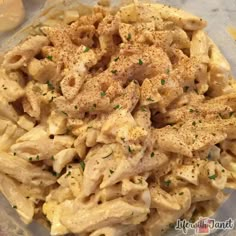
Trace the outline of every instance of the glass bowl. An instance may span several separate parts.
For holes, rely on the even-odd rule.
[[[209,1],[201,0],[196,1],[186,0],[160,0],[158,2],[181,8],[205,19],[208,21],[208,26],[206,30],[210,36],[219,47],[230,62],[234,76],[236,76],[236,42],[228,31],[228,27],[236,27],[236,0],[207,0]],[[74,5],[79,0],[50,0],[46,1],[32,0],[23,0],[26,8],[26,17],[24,23],[19,27],[13,31],[0,35],[0,40],[1,44],[0,48],[0,52],[3,52],[16,44],[27,35],[29,26],[32,22],[37,21],[43,5],[46,3],[42,10],[49,9],[52,6],[59,7],[58,2],[63,2],[68,6],[72,1]],[[22,223],[18,216],[1,194],[0,195],[0,236],[50,236],[49,231],[42,226],[34,222],[27,226]],[[236,191],[232,191],[228,200],[221,206],[213,217],[217,220],[225,220],[229,218],[236,220]],[[229,231],[219,230],[211,233],[210,235],[221,236],[236,236],[236,229],[233,230]],[[166,233],[169,236],[183,235],[184,234],[173,230]],[[82,0],[81,3],[92,5],[96,3],[96,1],[88,0]],[[112,4],[117,4],[119,1],[112,1]],[[186,235],[194,235],[194,233],[190,232]]]

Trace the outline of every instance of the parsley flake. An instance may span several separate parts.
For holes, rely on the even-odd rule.
[[[12,207],[15,209],[17,209],[17,206],[15,205]]]
[[[143,64],[143,61],[140,59],[139,58],[138,64],[141,65]]]
[[[116,57],[114,60],[116,63],[119,59],[119,57]]]
[[[102,97],[106,96],[106,92],[101,91],[103,92],[100,93],[101,97]]]
[[[51,160],[55,160],[54,155],[53,157],[52,155]]]
[[[184,193],[185,192],[180,192],[179,195],[183,195]]]
[[[147,111],[145,107],[143,106],[139,107],[141,108],[141,111],[146,112]]]
[[[154,100],[150,97],[145,100],[153,102]]]
[[[120,108],[121,108],[119,104],[115,106],[112,108],[116,110]]]
[[[48,80],[46,83],[47,83],[49,89],[52,90],[54,89],[54,87],[52,83]]]
[[[71,171],[68,171],[68,172],[65,177],[67,177],[71,175]]]
[[[131,39],[131,35],[132,34],[128,33],[127,40],[130,41]]]
[[[112,173],[113,175],[114,171],[110,169],[110,171],[109,169],[111,175]]]
[[[16,152],[14,152],[13,155],[16,156]]]
[[[217,176],[216,174],[215,174],[207,177],[210,178],[208,179],[215,180]]]
[[[82,52],[87,52],[91,49],[89,47],[85,47],[84,51]]]
[[[116,75],[117,74],[117,70],[111,70],[111,74],[112,73]]]
[[[171,180],[166,180],[168,181],[164,181],[164,183],[167,187],[168,186],[171,184]]]
[[[37,155],[36,158],[36,160],[39,160],[39,155]]]
[[[170,69],[168,67],[166,70],[166,74],[170,75],[168,74],[170,74]]]
[[[49,55],[48,57],[47,55],[47,59],[51,61],[52,61],[53,57]]]
[[[128,146],[128,150],[131,154],[133,151],[130,146]]]
[[[150,158],[153,158],[155,154],[154,153],[153,151],[150,156],[152,157]]]
[[[161,79],[161,85],[165,85],[165,82],[167,82],[163,79]]]
[[[85,167],[85,165],[84,161],[82,161],[79,163],[83,171],[84,171]]]
[[[32,161],[33,158],[31,157],[27,159],[30,161]]]
[[[195,126],[196,124],[195,120],[194,122],[193,120],[192,125]]]
[[[69,115],[65,112],[63,111],[61,111],[64,115],[68,116]]]

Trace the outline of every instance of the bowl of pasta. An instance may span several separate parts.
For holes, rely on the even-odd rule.
[[[235,235],[234,222],[236,218],[234,203],[236,198],[236,147],[236,83],[233,77],[236,73],[236,45],[225,28],[233,23],[230,10],[236,10],[236,2],[230,0],[221,8],[221,2],[189,1],[161,1],[157,3],[133,1],[119,4],[103,0],[98,2],[60,1],[49,0],[40,14],[33,17],[23,28],[2,44],[0,60],[0,207],[0,236],[30,235],[39,236],[45,235],[116,236],[146,236],[196,234]],[[208,231],[200,227],[190,226],[203,219]],[[190,228],[186,233],[187,223]],[[216,22],[213,17],[221,19]]]

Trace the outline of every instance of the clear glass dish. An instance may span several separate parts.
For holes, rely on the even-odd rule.
[[[228,32],[227,27],[236,27],[236,0],[207,0],[209,1],[201,0],[196,1],[186,0],[160,0],[159,2],[178,7],[197,15],[200,16],[208,21],[207,31],[211,37],[220,48],[232,66],[233,75],[236,76],[236,42]],[[0,194],[0,236],[17,236],[21,235],[28,236],[48,236],[49,234],[48,230],[34,222],[28,226],[25,226],[20,220],[15,211]],[[4,51],[9,47],[14,45],[27,35],[28,30],[22,30],[36,20],[38,17],[43,5],[47,1],[31,0],[23,0],[26,7],[26,18],[24,23],[17,30],[0,35],[0,43],[1,41],[0,52]],[[220,208],[213,217],[217,220],[225,220],[229,218],[236,220],[236,191],[232,192],[230,197]],[[79,0],[48,0],[46,6],[47,9],[53,5],[57,8],[61,6],[57,2],[65,2],[68,8],[68,3],[73,2],[74,5]],[[236,236],[236,226],[235,229],[230,231],[220,231],[212,232],[211,235],[220,236]],[[182,235],[184,234],[174,231],[167,232],[167,236]],[[92,5],[96,3],[96,1],[90,0],[82,0],[79,2]],[[111,3],[116,4],[119,2],[115,0]],[[194,235],[193,231],[187,235]],[[20,30],[20,33],[15,33]]]

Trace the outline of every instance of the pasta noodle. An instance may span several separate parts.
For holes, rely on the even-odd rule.
[[[79,234],[83,236],[145,236],[156,236],[164,234],[178,219],[197,220],[201,216],[211,216],[227,197],[223,192],[225,188],[236,189],[236,85],[232,78],[230,66],[220,51],[204,30],[207,21],[182,10],[160,4],[139,3],[138,1],[124,7],[109,9],[106,2],[101,1],[99,6],[82,9],[73,5],[67,11],[52,9],[37,31],[37,35],[29,37],[4,55],[0,71],[0,190],[16,210],[24,222],[28,224],[36,217],[51,223],[51,235]]]

